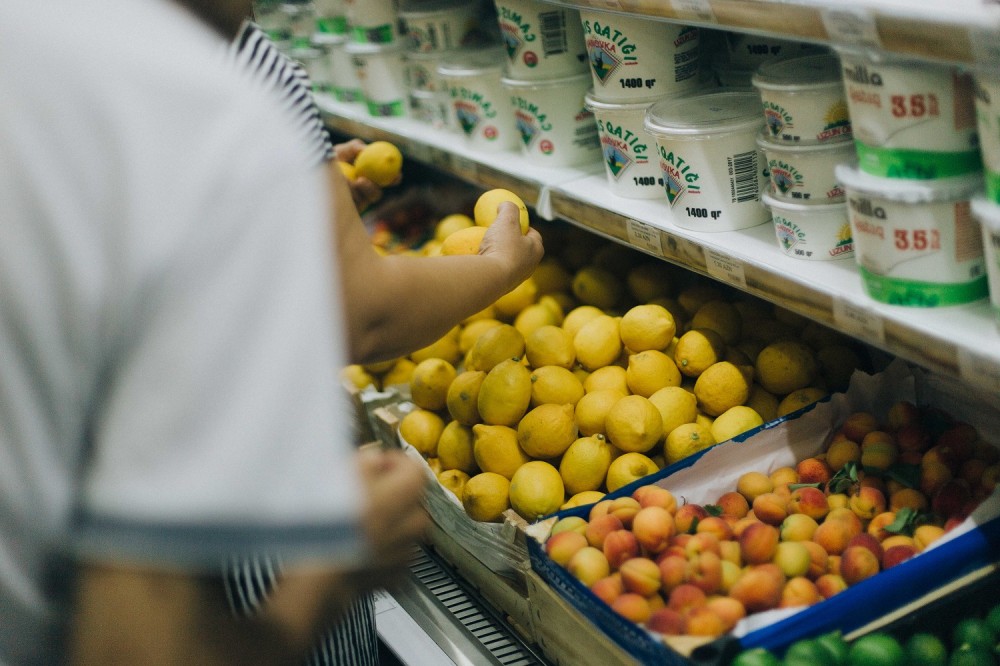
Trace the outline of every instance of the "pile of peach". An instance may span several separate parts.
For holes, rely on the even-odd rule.
[[[594,503],[587,519],[574,515],[558,520],[545,544],[546,552],[621,616],[662,634],[715,636],[728,632],[746,615],[771,609],[812,605],[915,555],[960,522],[995,488],[1000,472],[1000,451],[979,439],[976,429],[934,409],[899,401],[889,412],[888,423],[881,426],[869,412],[854,413],[834,432],[824,453],[766,474],[753,471],[742,474],[735,490],[722,493],[714,505],[680,504],[668,489],[655,485],[642,486],[631,495]]]

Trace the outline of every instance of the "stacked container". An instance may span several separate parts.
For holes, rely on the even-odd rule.
[[[854,247],[847,212],[844,190],[835,177],[835,166],[853,158],[852,128],[837,56],[830,54],[816,54],[771,61],[760,66],[752,78],[753,85],[759,91],[763,110],[764,126],[757,136],[757,143],[765,155],[770,185],[762,200],[770,210],[778,246],[787,257],[812,260],[827,260],[853,257]]]
[[[405,41],[400,29],[400,18],[395,0],[344,0],[347,22],[350,28],[351,39],[346,42],[345,50],[350,59],[355,74],[369,115],[377,117],[393,117],[406,116],[409,107],[404,65]]]
[[[981,152],[985,178],[986,196],[973,199],[972,208],[981,225],[985,259],[989,284],[989,292],[998,327],[1000,324],[1000,77],[994,71],[980,70],[975,73],[975,100],[978,131],[981,143]]]
[[[520,138],[514,120],[514,113],[507,95],[501,84],[503,73],[503,55],[501,49],[491,48],[472,51],[459,51],[446,58],[438,69],[447,97],[451,116],[466,138],[471,148],[485,152],[497,152],[518,149]]]

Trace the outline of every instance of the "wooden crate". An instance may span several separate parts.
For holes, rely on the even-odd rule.
[[[381,440],[375,425],[376,418],[374,414],[374,410],[401,402],[402,398],[396,390],[380,391],[375,391],[373,386],[366,389],[359,389],[345,382],[343,385],[352,406],[352,428],[356,442],[364,443]]]

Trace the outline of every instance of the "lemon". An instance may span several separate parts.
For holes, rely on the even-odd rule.
[[[531,461],[521,466],[510,481],[509,490],[509,497],[511,508],[528,521],[534,521],[549,514],[556,512],[565,500],[565,491],[562,480],[557,469],[550,463],[543,461]]]
[[[688,423],[677,427],[667,436],[664,448],[664,456],[667,464],[672,464],[716,443],[708,426],[697,423]]]
[[[460,325],[465,326],[475,321],[483,319],[496,319],[496,313],[492,303],[481,310],[467,317],[460,322]]]
[[[709,416],[718,416],[730,408],[735,406],[744,404],[749,396],[749,382],[743,371],[735,365],[726,361],[722,361],[714,364],[701,373],[695,383],[694,392],[700,409]]]
[[[537,287],[530,277],[496,300],[493,305],[499,319],[504,320],[513,320],[515,316],[537,300]]]
[[[649,396],[649,400],[657,409],[660,413],[663,426],[663,431],[666,436],[680,425],[695,422],[697,415],[697,401],[694,394],[678,386],[669,386],[660,389]]]
[[[712,425],[714,421],[714,417],[709,416],[700,411],[696,417],[695,423],[710,431]]]
[[[457,469],[444,470],[437,474],[437,478],[440,484],[447,490],[451,492],[461,501],[466,483],[470,477],[467,473]]]
[[[590,505],[600,501],[605,497],[605,493],[598,491],[585,491],[572,495],[559,509],[564,510],[577,507]]]
[[[542,404],[527,412],[516,426],[518,443],[525,453],[534,458],[549,459],[558,457],[568,448],[577,437],[577,429],[574,417],[574,406],[569,404]]]
[[[555,325],[561,326],[564,320],[565,314],[565,310],[561,301],[557,294],[543,294],[538,299],[537,303],[544,306],[550,310],[555,320]]]
[[[382,377],[381,382],[382,387],[386,388],[394,386],[408,385],[412,378],[412,373],[417,364],[410,359],[405,357],[397,360],[390,370],[385,373]]]
[[[602,487],[612,460],[612,447],[601,434],[578,438],[565,450],[559,465],[559,470],[566,492],[573,496],[586,491],[596,491]]]
[[[621,281],[611,272],[593,265],[590,265],[580,269],[574,274],[571,286],[573,294],[577,300],[583,304],[595,306],[604,310],[614,307],[622,297],[624,289]]]
[[[475,342],[481,334],[490,329],[503,324],[500,320],[491,317],[473,320],[462,326],[459,338],[459,349],[462,354],[466,354],[471,349]]]
[[[416,408],[402,417],[398,426],[400,438],[412,446],[425,457],[436,457],[437,444],[445,426],[444,420],[437,414],[426,409]]]
[[[788,325],[773,318],[769,318],[755,321],[752,327],[748,328],[747,334],[750,338],[761,342],[765,345],[784,340],[795,340],[799,339],[799,335],[796,329]]]
[[[503,513],[510,508],[509,497],[510,481],[504,476],[490,472],[483,472],[472,477],[465,482],[463,490],[462,501],[465,511],[473,520],[481,522],[502,522]]]
[[[520,332],[509,323],[487,329],[478,337],[466,357],[466,369],[489,371],[502,361],[520,357],[524,354],[525,346],[525,341]]]
[[[815,402],[823,398],[827,395],[827,391],[812,387],[807,387],[793,391],[784,397],[778,405],[776,412],[777,417],[784,416]]]
[[[473,435],[473,454],[477,465],[481,470],[500,474],[509,479],[519,467],[531,459],[518,445],[516,429],[506,426],[495,426],[483,424],[477,424],[472,427]]]
[[[801,341],[807,344],[812,348],[817,351],[824,347],[835,345],[846,345],[850,344],[850,338],[845,335],[826,326],[810,320],[803,328],[800,337]]]
[[[674,359],[677,366],[684,375],[691,377],[696,377],[709,367],[720,360],[725,352],[725,342],[718,333],[710,329],[691,329],[679,337],[675,350]]]
[[[417,364],[413,371],[410,383],[411,402],[424,409],[433,411],[442,410],[445,406],[448,387],[458,374],[451,363],[439,358],[429,358]]]
[[[692,328],[710,329],[716,331],[722,338],[727,345],[735,345],[741,337],[742,319],[738,311],[733,304],[722,300],[713,300],[705,303],[693,314],[690,324]]]
[[[524,415],[530,403],[531,391],[530,371],[517,360],[507,360],[499,363],[488,372],[482,383],[477,399],[478,410],[483,422],[492,425],[505,425],[514,427]]]
[[[557,366],[541,366],[531,372],[531,405],[536,407],[543,404],[568,404],[574,406],[585,394],[583,386],[579,379],[568,369]]]
[[[630,392],[628,386],[628,374],[626,369],[620,366],[614,365],[610,365],[598,368],[592,372],[584,379],[582,384],[586,393],[607,389],[613,389],[618,391],[627,396]]]
[[[442,471],[438,458],[434,457],[426,458],[427,465],[430,469],[436,478]]]
[[[564,291],[545,294],[539,298],[539,302],[546,302],[550,301],[554,304],[559,306],[561,313],[565,314],[579,306],[574,297],[569,293]],[[561,324],[565,321],[564,317]]]
[[[686,317],[691,318],[706,302],[717,300],[722,300],[722,291],[714,285],[704,282],[700,282],[687,287],[679,292],[677,296],[677,300],[686,313]]]
[[[645,397],[638,395],[632,395],[622,398],[612,406],[607,415],[605,422],[606,436],[611,443],[622,451],[644,453],[653,448],[663,435],[662,419],[657,408]]]
[[[353,165],[358,176],[367,178],[380,187],[389,186],[397,180],[401,173],[403,158],[402,154],[396,146],[386,141],[375,141],[368,144],[359,152],[354,161]]]
[[[354,181],[357,177],[357,171],[353,164],[347,162],[341,161],[337,161],[337,165],[342,173],[348,181]]]
[[[460,423],[467,426],[471,426],[481,421],[478,409],[478,395],[487,373],[480,371],[466,370],[456,376],[447,389],[445,405],[451,418]]]
[[[513,202],[519,210],[519,221],[523,235],[527,233],[529,226],[529,215],[527,207],[523,200],[516,194],[506,189],[498,188],[484,192],[477,200],[474,207],[474,219],[477,225],[484,228],[490,226],[497,218],[499,204],[505,201]]]
[[[601,434],[606,434],[605,424],[607,415],[613,405],[622,398],[626,397],[626,393],[613,389],[601,389],[586,393],[576,404],[574,417],[580,434],[586,436]]]
[[[626,284],[629,292],[635,300],[641,303],[647,303],[657,298],[668,297],[672,292],[673,274],[671,269],[665,262],[658,261],[643,263],[628,269],[626,275]]]
[[[374,386],[377,390],[379,387],[379,380],[372,374],[359,364],[351,364],[342,368],[340,375],[341,380],[348,386],[358,389],[363,389],[369,386]]]
[[[557,258],[549,257],[544,257],[536,267],[532,274],[532,278],[538,287],[538,292],[542,295],[568,291],[571,286],[572,276]]]
[[[425,360],[432,358],[442,359],[454,365],[458,364],[462,358],[462,354],[459,345],[459,334],[460,328],[456,326],[443,336],[429,345],[420,349],[413,351],[409,356],[411,360],[418,364]]]
[[[442,256],[441,248],[442,244],[440,241],[434,240],[433,239],[425,242],[419,249],[419,255],[428,257],[437,256]]]
[[[725,353],[724,357],[719,360],[724,360],[732,363],[738,366],[747,366],[752,367],[754,363],[752,358],[738,347],[728,346]]]
[[[779,401],[775,396],[764,389],[757,383],[753,383],[750,388],[749,395],[745,405],[751,408],[759,414],[765,422],[773,420],[777,417],[777,412]]]
[[[441,466],[442,470],[457,469],[470,474],[479,471],[475,461],[473,450],[473,435],[471,428],[453,420],[446,424],[439,438],[437,446],[437,457]]]
[[[525,348],[524,353],[530,365],[535,368],[546,366],[555,366],[567,369],[571,369],[575,363],[576,353],[572,336],[563,328],[553,325],[545,325],[536,329],[525,337]]]
[[[718,416],[714,421],[710,429],[713,439],[717,442],[724,442],[740,434],[763,424],[763,419],[759,414],[749,407],[739,405],[730,408]]]
[[[591,263],[596,266],[607,270],[616,275],[625,275],[636,263],[641,257],[636,250],[627,245],[616,243],[601,243],[594,252]]]
[[[486,232],[486,227],[469,227],[456,230],[446,237],[441,243],[441,254],[445,256],[462,255],[474,255],[478,254],[482,240]]]
[[[528,305],[517,314],[513,322],[514,327],[526,338],[532,333],[538,329],[545,326],[557,326],[559,322],[559,318],[556,312],[550,307],[541,303],[534,303]]]
[[[654,461],[641,453],[630,452],[625,453],[613,460],[609,468],[605,483],[608,492],[613,492],[626,485],[654,473],[659,469]]]
[[[627,385],[631,393],[648,398],[659,389],[670,386],[679,386],[681,382],[681,375],[674,361],[663,352],[655,350],[648,350],[632,354],[629,358],[626,373]]]
[[[659,297],[649,301],[647,304],[658,305],[665,308],[671,315],[675,322],[675,326],[678,331],[682,331],[686,330],[686,323],[689,318],[684,309],[676,299],[668,297]]]
[[[562,324],[563,329],[571,336],[575,336],[582,326],[591,320],[597,317],[605,314],[600,308],[590,305],[581,305],[574,308],[567,313]]]
[[[457,230],[474,226],[474,222],[469,216],[462,214],[451,214],[444,217],[435,224],[435,240],[442,243],[450,234]]]
[[[842,344],[835,344],[820,348],[816,353],[820,377],[824,379],[829,391],[842,392],[847,390],[851,377],[855,371],[863,368],[863,364],[859,356],[850,346]]]
[[[622,345],[619,333],[619,319],[606,315],[601,315],[584,324],[574,337],[574,345],[577,360],[585,369],[593,371],[598,368],[612,364],[622,352]]]
[[[623,344],[633,352],[639,352],[647,350],[663,350],[671,343],[676,332],[676,325],[672,315],[666,308],[655,304],[646,304],[632,307],[623,315],[620,326],[620,333]]]
[[[786,395],[796,390],[810,385],[816,377],[818,369],[816,360],[811,348],[801,342],[793,340],[785,340],[769,344],[757,355],[755,367],[759,383],[767,390],[776,395]]]
[[[390,370],[394,365],[398,359],[390,359],[388,360],[362,364],[363,369],[373,375],[380,375]]]

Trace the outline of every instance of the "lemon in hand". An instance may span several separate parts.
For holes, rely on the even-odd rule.
[[[498,215],[498,208],[500,203],[507,201],[514,203],[519,211],[519,218],[522,234],[526,234],[529,227],[529,216],[527,207],[523,200],[511,191],[500,188],[496,188],[483,193],[476,202],[473,215],[476,225],[483,227],[488,227],[495,221]]]
[[[367,178],[380,187],[385,187],[395,182],[401,173],[403,158],[401,153],[397,147],[388,141],[374,141],[363,148],[358,154],[354,162],[354,168],[357,176]]]

